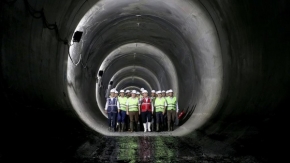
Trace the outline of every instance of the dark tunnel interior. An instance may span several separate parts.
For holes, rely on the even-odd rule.
[[[230,1],[208,0],[49,0],[0,0],[0,27],[1,48],[0,67],[0,98],[2,106],[0,110],[0,162],[57,162],[61,163],[84,162],[281,162],[287,161],[288,123],[287,111],[289,107],[290,93],[290,40],[289,2],[285,0],[234,0]],[[177,98],[180,110],[186,113],[172,132],[128,133],[111,132],[107,131],[107,117],[104,111],[106,97],[111,88],[121,89],[172,90]]]

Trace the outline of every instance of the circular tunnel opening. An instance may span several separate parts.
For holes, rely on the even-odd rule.
[[[220,98],[223,72],[222,71],[222,60],[219,39],[214,23],[210,16],[202,5],[197,1],[179,1],[169,0],[166,3],[160,0],[150,0],[141,2],[130,0],[119,1],[105,0],[96,3],[83,17],[74,31],[82,31],[83,33],[81,42],[70,47],[70,53],[73,59],[77,59],[81,53],[82,59],[86,61],[86,68],[74,66],[73,62],[68,62],[67,70],[68,90],[69,96],[74,109],[80,118],[91,128],[100,133],[107,135],[117,135],[120,133],[112,133],[107,131],[107,125],[106,116],[103,111],[106,91],[111,88],[135,88],[146,87],[147,89],[164,90],[173,89],[178,100],[180,111],[186,111],[186,118],[182,124],[172,132],[172,135],[181,136],[191,132],[199,127],[206,122],[216,108]],[[93,80],[87,76],[94,75],[99,79]],[[97,73],[102,72],[101,78]]]

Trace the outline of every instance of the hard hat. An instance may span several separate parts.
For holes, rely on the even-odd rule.
[[[161,94],[161,91],[160,90],[155,93],[157,94]]]
[[[113,89],[110,90],[111,93],[115,93],[115,90]]]
[[[126,93],[130,93],[130,90],[126,90]]]
[[[152,90],[151,93],[155,93],[155,90]]]
[[[117,94],[118,92],[116,89],[115,93]]]
[[[141,90],[141,92],[145,89],[143,88],[139,89]]]
[[[136,90],[132,90],[131,94],[132,92],[132,94],[136,94]]]
[[[124,90],[120,90],[120,93],[124,93]]]
[[[168,89],[166,92],[167,95],[168,91]]]
[[[147,90],[143,90],[142,93],[148,93],[148,91]]]
[[[167,93],[172,93],[174,91],[171,89],[167,91],[169,92]]]
[[[141,93],[137,91],[136,94],[140,95],[139,94]]]
[[[165,93],[165,90],[162,90],[162,93]]]

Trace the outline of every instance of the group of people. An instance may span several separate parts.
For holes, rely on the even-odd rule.
[[[126,131],[131,131],[131,132],[140,130],[140,123],[143,123],[143,128],[144,132],[151,131],[156,128],[157,133],[158,132],[166,129],[166,123],[167,125],[167,131],[173,131],[175,119],[177,118],[179,107],[178,109],[178,105],[177,98],[173,94],[173,90],[171,89],[164,91],[159,90],[159,91],[152,90],[149,97],[149,92],[143,88],[141,88],[140,93],[135,90],[120,90],[120,92],[114,89],[110,90],[110,96],[106,100],[105,111],[108,115],[108,119],[109,131],[117,131],[121,132]]]

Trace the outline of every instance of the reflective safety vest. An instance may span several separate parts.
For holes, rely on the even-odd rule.
[[[126,103],[128,98],[124,96],[125,97],[119,97],[118,99],[120,107],[120,110],[126,111]]]
[[[141,101],[141,111],[144,112],[148,111],[152,111],[151,100],[148,96],[147,101],[146,100],[144,97]]]
[[[134,100],[131,96],[129,99],[128,97],[128,110],[131,111],[136,111],[140,110],[138,109],[138,105],[139,101],[138,98],[135,97]]]
[[[176,97],[171,97],[173,98],[169,97],[166,97],[167,106],[167,110],[176,110],[176,100],[177,102]]]
[[[162,98],[157,97],[155,100],[154,107],[155,105],[156,111],[157,112],[163,112],[164,110],[165,105],[166,101],[165,98],[161,97]]]
[[[107,112],[109,113],[114,112],[112,113],[116,113],[118,109],[117,104],[117,100],[118,102],[117,98],[114,97],[112,100],[109,96],[109,98],[107,98]]]

